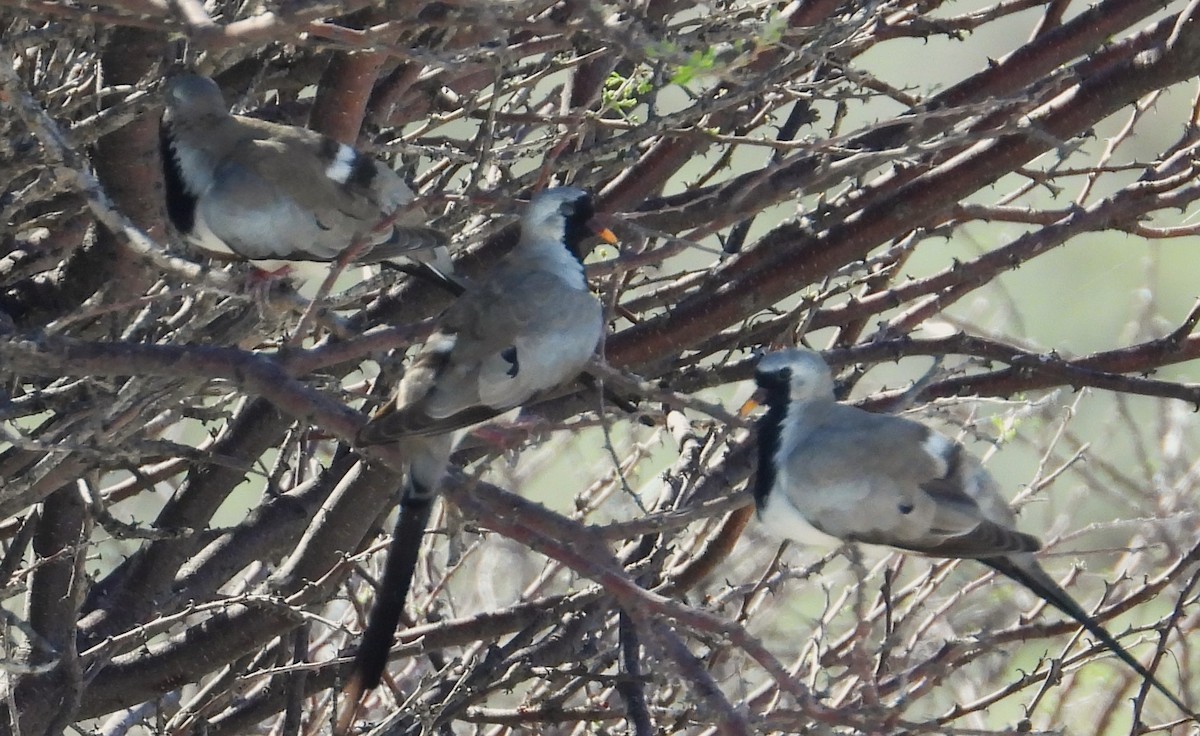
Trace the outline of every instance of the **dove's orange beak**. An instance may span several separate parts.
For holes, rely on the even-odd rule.
[[[742,405],[738,412],[739,417],[745,418],[759,406],[765,398],[763,389],[757,389]]]

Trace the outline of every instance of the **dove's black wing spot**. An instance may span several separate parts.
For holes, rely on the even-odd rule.
[[[500,353],[501,357],[510,364],[510,368],[505,374],[514,379],[519,373],[520,367],[517,350],[516,346],[510,346]]]
[[[353,187],[366,191],[370,189],[378,173],[377,162],[369,156],[361,155],[357,155],[354,160],[350,176],[347,185]]]
[[[326,175],[341,186],[345,190],[352,192],[369,192],[378,172],[377,163],[371,156],[365,155],[351,147],[327,137],[322,137],[319,146],[319,157],[326,162]]]

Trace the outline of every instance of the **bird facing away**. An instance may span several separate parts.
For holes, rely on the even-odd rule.
[[[160,135],[168,217],[177,231],[191,244],[217,258],[256,260],[334,261],[354,245],[360,246],[355,262],[375,263],[418,250],[435,248],[448,242],[444,234],[407,218],[421,219],[420,212],[395,214],[415,196],[396,172],[370,156],[313,131],[230,114],[217,83],[206,77],[185,73],[168,80]]]
[[[959,444],[917,422],[896,416],[875,414],[835,402],[832,374],[819,354],[801,348],[768,353],[756,366],[755,379],[759,389],[751,403],[761,400],[768,408],[758,425],[758,468],[754,489],[758,517],[773,534],[804,542],[818,538],[877,544],[935,557],[975,559],[1022,584],[1062,612],[1074,619],[1191,718],[1198,716],[1154,677],[1044,571],[1032,554],[1041,548],[1038,539],[1015,529],[1015,517],[989,473]]]
[[[399,516],[381,583],[346,691],[346,702],[354,704],[380,681],[409,588],[432,498],[446,474],[449,455],[461,430],[515,408],[544,392],[575,379],[596,349],[603,331],[602,306],[586,285],[583,264],[585,242],[594,234],[611,243],[617,242],[611,231],[592,227],[592,198],[579,188],[561,187],[542,191],[533,198],[521,221],[521,236],[516,246],[483,281],[469,288],[442,314],[437,328],[414,359],[400,383],[390,410],[382,412],[360,429],[356,443],[361,446],[401,441],[410,465]],[[345,733],[354,717],[353,708],[346,709],[335,732]]]

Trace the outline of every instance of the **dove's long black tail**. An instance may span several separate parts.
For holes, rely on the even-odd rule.
[[[417,563],[423,534],[426,528],[432,507],[432,498],[427,496],[410,497],[405,493],[387,554],[384,573],[371,608],[367,626],[362,637],[356,657],[352,679],[359,681],[364,692],[374,689],[380,682],[404,607]]]
[[[1200,722],[1200,717],[1174,693],[1166,687],[1122,646],[1116,640],[1109,632],[1096,621],[1030,557],[1031,564],[1008,557],[980,558],[979,561],[1027,587],[1048,603],[1072,618],[1160,692],[1193,720]]]
[[[405,489],[385,564],[384,574],[376,593],[367,624],[356,655],[351,676],[343,691],[344,705],[333,732],[337,736],[348,734],[365,694],[377,687],[381,680],[404,608],[419,556],[422,539],[430,517],[435,495],[422,488],[414,488],[411,479]]]

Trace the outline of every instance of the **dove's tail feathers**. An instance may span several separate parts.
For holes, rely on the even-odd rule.
[[[1137,660],[1102,626],[1096,621],[1029,556],[1011,557],[982,558],[978,560],[1027,587],[1048,603],[1073,619],[1125,663],[1165,696],[1177,707],[1195,721],[1200,722],[1200,717]]]

